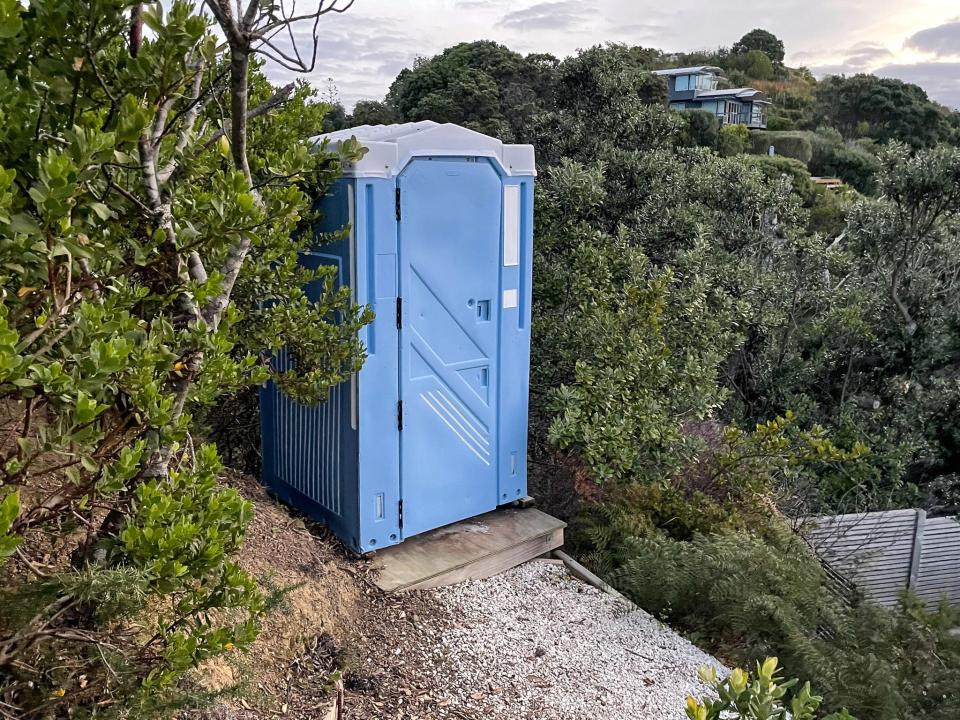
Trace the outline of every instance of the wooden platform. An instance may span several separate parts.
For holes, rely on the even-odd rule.
[[[562,546],[565,523],[534,508],[504,508],[414,537],[377,553],[374,560],[380,569],[375,583],[387,593],[437,587],[467,580],[490,577]]]

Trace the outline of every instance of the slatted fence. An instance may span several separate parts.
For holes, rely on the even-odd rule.
[[[885,606],[896,605],[903,590],[908,589],[934,607],[944,596],[951,604],[960,605],[960,524],[955,517],[928,517],[923,510],[905,510],[813,517],[804,524],[803,532],[813,548],[827,565],[856,587],[869,600]]]

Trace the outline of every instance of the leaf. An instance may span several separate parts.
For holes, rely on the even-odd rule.
[[[23,9],[16,0],[0,0],[0,38],[13,38],[21,32],[23,25],[20,15],[23,11]]]
[[[15,233],[30,234],[40,234],[40,226],[33,217],[24,213],[19,213],[12,216],[8,226],[11,231]],[[31,194],[34,188],[31,188]]]
[[[19,513],[19,491],[14,491],[6,496],[0,503],[0,534],[6,534],[9,530]]]
[[[112,212],[104,203],[98,202],[92,202],[89,206],[98,217],[102,220],[108,220],[112,216]]]

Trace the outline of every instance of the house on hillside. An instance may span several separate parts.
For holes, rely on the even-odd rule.
[[[722,76],[722,69],[714,66],[697,66],[659,70],[653,73],[665,77],[668,83],[668,99],[671,108],[679,110],[702,110],[715,114],[722,124],[741,124],[753,129],[766,129],[767,119],[765,109],[770,104],[764,93],[753,88],[717,89]]]

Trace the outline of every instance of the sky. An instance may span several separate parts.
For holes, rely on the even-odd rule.
[[[867,72],[920,84],[934,100],[960,109],[960,4],[955,0],[675,0],[669,1],[638,0],[356,0],[346,13],[324,15],[316,69],[307,79],[326,92],[331,78],[348,110],[358,99],[381,99],[397,73],[420,56],[431,56],[456,43],[484,39],[495,40],[521,53],[548,52],[563,58],[581,48],[613,41],[679,52],[729,46],[750,29],[761,26],[784,40],[788,66],[808,66],[816,75]],[[291,80],[291,73],[268,65],[268,72],[276,82]]]

